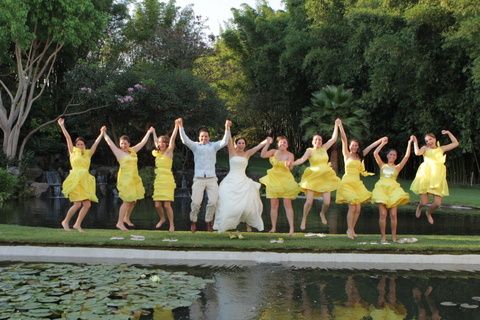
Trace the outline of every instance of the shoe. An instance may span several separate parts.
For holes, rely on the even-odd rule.
[[[208,232],[212,232],[213,230],[213,226],[212,222],[207,222],[207,230]]]
[[[191,225],[191,232],[194,232],[192,233],[196,232],[197,227],[196,226],[196,222],[192,222]]]

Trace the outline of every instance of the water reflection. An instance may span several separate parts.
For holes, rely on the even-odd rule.
[[[462,302],[477,306],[479,302],[471,298],[480,295],[480,280],[478,275],[471,273],[458,273],[424,272],[420,275],[412,272],[392,273],[344,270],[334,271],[314,269],[306,270],[296,270],[274,265],[259,265],[259,266],[231,270],[220,269],[207,271],[215,279],[215,283],[206,288],[201,297],[189,309],[188,315],[184,312],[183,316],[175,315],[175,319],[191,320],[210,319],[260,319],[264,320],[303,319],[385,320],[408,319],[480,319],[480,309],[465,309],[459,306]],[[458,305],[452,307],[442,306],[441,301],[453,301]]]
[[[70,205],[67,199],[57,198],[50,199],[27,199],[19,201],[11,201],[4,204],[0,209],[0,223],[37,226],[60,227],[60,223],[64,217]],[[480,234],[480,215],[475,213],[469,214],[465,212],[456,213],[444,213],[436,215],[436,222],[434,226],[429,225],[425,219],[415,219],[413,207],[401,207],[398,214],[398,229],[399,235],[412,234],[457,234],[461,235]],[[99,203],[93,204],[84,222],[85,228],[114,228],[120,203],[119,199],[112,196],[100,198]],[[318,214],[312,214],[308,216],[307,232],[320,232],[334,234],[343,234],[346,230],[346,206],[338,205],[332,205],[328,213],[328,225],[322,225]],[[153,229],[158,219],[151,199],[145,199],[138,202],[131,219],[139,229]],[[173,204],[176,230],[189,230],[190,196],[181,196],[176,198]],[[379,233],[377,208],[373,206],[364,206],[358,225],[358,234],[374,234]],[[295,226],[298,233],[304,199],[298,199],[293,202],[295,213]],[[288,232],[288,223],[284,213],[280,212],[277,229],[281,232]],[[265,223],[266,230],[270,229],[269,203],[264,200],[264,208],[263,219]],[[201,231],[207,227],[203,224],[204,207],[201,211],[198,226]],[[311,212],[318,213],[321,207],[321,201],[316,200]],[[168,224],[162,227],[166,230]]]

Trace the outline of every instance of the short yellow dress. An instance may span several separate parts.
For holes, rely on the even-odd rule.
[[[360,175],[365,176],[373,175],[373,173],[366,172],[363,162],[357,159],[348,158],[345,163],[345,173],[343,176],[336,193],[336,203],[340,204],[344,203],[351,204],[360,204],[369,201],[371,198],[371,192],[367,190],[360,178]]]
[[[423,155],[424,161],[419,167],[417,171],[416,176],[410,188],[415,194],[431,194],[443,197],[449,195],[449,191],[446,176],[446,168],[445,163],[446,157],[441,148],[439,147],[433,149],[427,149]]]
[[[341,320],[360,320],[365,318],[369,316],[369,308],[361,303],[358,302],[348,306],[344,304],[335,303],[332,312],[332,319]]]
[[[75,202],[79,201],[88,200],[95,202],[99,202],[96,193],[96,187],[95,178],[89,173],[89,169],[91,160],[91,153],[89,149],[83,150],[83,151],[76,147],[73,147],[73,149],[69,156],[70,162],[72,168],[69,174],[63,183],[62,190],[64,196],[68,197],[71,202]]]
[[[120,167],[118,172],[117,181],[117,188],[119,192],[119,196],[123,201],[128,202],[132,202],[144,198],[145,190],[142,181],[141,177],[139,176],[137,164],[138,160],[136,152],[131,148],[129,148],[129,155],[126,156],[119,161]]]
[[[153,150],[152,154],[155,158],[155,163],[156,167],[155,171],[154,192],[152,197],[154,201],[174,201],[174,192],[176,185],[172,172],[172,167],[173,159],[165,155],[161,152],[157,150]]]
[[[311,155],[309,159],[310,167],[306,168],[302,176],[301,181],[299,184],[302,192],[306,193],[309,190],[314,191],[314,196],[319,196],[326,192],[331,192],[337,189],[339,184],[340,180],[336,175],[335,172],[328,163],[329,158],[326,150],[322,147],[318,148],[309,148]]]
[[[404,191],[396,180],[399,173],[395,166],[384,164],[380,171],[380,180],[376,183],[372,192],[372,203],[380,204],[384,204],[387,208],[391,208],[407,204],[409,201],[409,194]]]
[[[267,175],[259,179],[258,181],[266,186],[266,197],[269,199],[281,198],[288,199],[295,199],[298,195],[299,191],[299,187],[288,167],[285,166],[285,162],[277,160],[275,155],[269,158],[272,168],[267,171]]]
[[[408,314],[406,309],[404,305],[400,304],[384,304],[386,305],[382,308],[372,308],[370,314],[371,319],[374,320],[399,320],[406,319]]]

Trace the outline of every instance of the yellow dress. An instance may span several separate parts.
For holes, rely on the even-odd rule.
[[[423,155],[424,161],[419,167],[417,171],[416,176],[410,188],[415,194],[426,194],[428,193],[442,197],[450,195],[449,194],[448,186],[446,178],[446,168],[445,164],[446,157],[441,148],[439,147],[433,149],[427,149]]]
[[[334,304],[334,307],[332,311],[332,318],[338,320],[361,320],[365,318],[369,315],[369,310],[366,306],[361,303],[355,303],[351,306]]]
[[[305,193],[309,190],[314,191],[315,196],[318,196],[325,192],[331,192],[337,189],[339,184],[340,180],[336,175],[335,172],[328,163],[329,158],[326,150],[322,147],[317,149],[311,148],[307,149],[312,151],[309,159],[310,167],[306,168],[302,176],[300,184],[299,183],[301,190]]]
[[[140,176],[139,176],[137,164],[138,160],[136,152],[133,149],[129,148],[129,155],[126,156],[119,161],[120,167],[118,172],[117,181],[117,188],[119,192],[119,197],[124,201],[128,202],[132,202],[144,198],[145,190],[143,186],[142,180]]]
[[[366,172],[363,162],[357,159],[348,158],[345,163],[345,173],[343,176],[336,193],[336,203],[359,204],[363,203],[370,200],[371,196],[371,192],[367,190],[360,178],[360,175],[364,176],[373,175],[372,173]]]
[[[173,161],[171,157],[166,156],[161,152],[157,150],[153,150],[152,154],[155,158],[155,163],[156,167],[155,171],[154,192],[152,197],[154,201],[174,201],[174,190],[176,186],[174,178],[172,172],[172,165]]]
[[[376,183],[372,193],[372,203],[380,204],[384,204],[388,208],[396,207],[400,205],[406,205],[409,201],[409,194],[404,191],[396,180],[399,173],[395,166],[391,166],[385,163],[380,170],[380,180]]]
[[[299,191],[299,187],[288,167],[285,166],[285,161],[280,161],[276,159],[275,155],[271,157],[270,156],[269,160],[272,165],[271,169],[267,170],[267,175],[259,179],[259,182],[266,186],[266,197],[269,199],[275,198],[294,199],[298,196]]]
[[[62,188],[63,194],[72,202],[87,200],[98,202],[98,198],[96,196],[96,186],[95,179],[89,172],[91,157],[91,153],[89,149],[84,150],[83,153],[78,147],[74,147],[70,155],[70,163],[72,168],[69,174],[63,183]]]
[[[386,305],[382,308],[373,308],[370,313],[370,317],[374,320],[401,320],[406,319],[407,315],[407,311],[404,305],[400,304],[394,304],[396,305],[388,304],[384,304]]]

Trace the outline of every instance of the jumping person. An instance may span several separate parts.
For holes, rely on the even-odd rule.
[[[404,205],[409,202],[409,195],[404,191],[396,180],[398,175],[409,159],[411,151],[411,145],[413,141],[412,136],[408,142],[406,152],[401,162],[397,166],[395,162],[398,156],[396,149],[390,149],[387,154],[387,163],[383,162],[379,154],[382,149],[388,142],[388,138],[384,137],[381,141],[380,145],[374,150],[374,157],[380,169],[380,180],[376,183],[372,192],[372,203],[378,204],[379,210],[379,224],[381,235],[381,242],[386,243],[386,218],[389,212],[392,238],[393,243],[397,241],[397,206]]]
[[[410,188],[414,193],[420,195],[420,201],[416,209],[416,217],[420,218],[422,212],[422,208],[428,203],[428,195],[433,195],[433,201],[426,213],[427,220],[431,224],[435,223],[432,215],[436,209],[440,207],[443,197],[449,195],[448,185],[446,178],[446,168],[445,164],[446,156],[444,153],[458,147],[459,143],[456,137],[449,130],[442,130],[442,134],[449,136],[451,143],[441,146],[437,143],[436,136],[432,133],[427,133],[424,138],[426,145],[419,148],[417,139],[413,135],[414,151],[417,156],[423,155],[425,161],[419,166],[414,180]]]
[[[306,195],[306,199],[303,210],[303,215],[300,228],[302,231],[306,229],[306,222],[312,206],[314,198],[322,194],[323,203],[320,213],[320,217],[323,224],[327,224],[326,214],[330,205],[331,199],[331,192],[336,190],[340,181],[335,172],[329,164],[329,159],[327,151],[336,141],[338,137],[338,127],[342,120],[336,119],[332,136],[326,143],[322,144],[322,137],[318,134],[313,136],[312,141],[312,148],[308,148],[302,157],[296,160],[292,165],[300,165],[309,159],[310,167],[306,168],[302,176],[300,184],[300,188]]]
[[[205,191],[207,192],[208,200],[206,208],[205,220],[208,231],[213,231],[213,221],[216,209],[218,197],[218,181],[215,170],[216,159],[216,155],[219,150],[226,146],[229,140],[230,134],[231,121],[226,119],[225,126],[225,133],[222,141],[210,142],[210,136],[207,128],[201,128],[199,131],[198,142],[191,141],[186,134],[183,125],[183,118],[177,119],[180,131],[180,137],[182,141],[194,154],[194,176],[192,188],[192,197],[190,217],[191,223],[191,231],[195,232],[197,228],[196,224],[198,219],[198,215]]]
[[[57,121],[66,139],[70,162],[72,168],[69,174],[63,183],[62,188],[62,192],[73,204],[70,208],[61,224],[64,229],[70,231],[69,224],[71,219],[76,212],[80,209],[78,216],[73,228],[83,233],[81,225],[91,206],[91,201],[98,202],[96,195],[96,189],[95,178],[89,172],[91,158],[95,152],[104,132],[101,132],[90,149],[86,149],[85,140],[81,137],[77,137],[75,141],[75,146],[73,146],[72,140],[70,135],[65,127],[63,118],[59,118]]]
[[[120,148],[116,146],[106,132],[107,129],[104,125],[101,130],[108,145],[114,154],[120,166],[117,178],[117,188],[119,192],[119,198],[123,201],[120,207],[116,227],[123,231],[129,231],[125,224],[130,227],[134,227],[134,226],[130,218],[137,201],[144,198],[145,190],[140,175],[139,177],[137,161],[138,162],[137,154],[144,146],[147,142],[150,135],[154,132],[154,128],[150,127],[141,141],[133,147],[130,147],[130,140],[128,136],[124,135],[120,137],[119,142]]]
[[[177,121],[175,121],[174,129],[170,138],[165,135],[163,135],[157,138],[155,130],[153,133],[156,149],[152,151],[152,154],[155,158],[155,176],[153,198],[155,207],[160,219],[154,228],[159,229],[165,221],[165,212],[169,222],[169,231],[173,232],[175,228],[174,224],[172,204],[174,200],[174,192],[176,185],[172,172],[173,156],[173,152],[175,148],[175,141],[179,127]]]
[[[288,140],[285,136],[277,136],[277,149],[267,150],[273,141],[272,137],[267,137],[266,143],[263,147],[261,154],[261,158],[269,158],[272,168],[267,171],[267,175],[258,180],[266,186],[266,197],[270,200],[271,210],[270,208],[271,220],[271,233],[276,232],[276,227],[278,215],[279,199],[283,199],[283,202],[289,226],[289,235],[294,235],[294,212],[291,201],[297,197],[299,192],[299,187],[291,172],[294,160],[294,155],[288,151]]]

